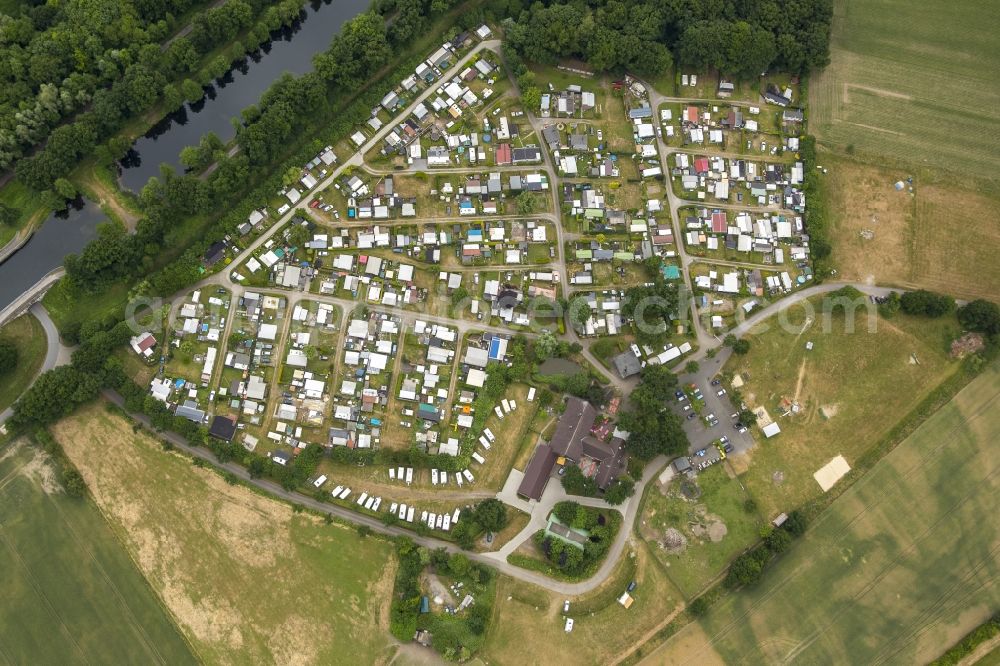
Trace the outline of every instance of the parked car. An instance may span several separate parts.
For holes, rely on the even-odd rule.
[[[717,391],[717,396],[723,396],[726,394],[726,390],[723,388],[722,388]]]
[[[688,421],[689,420],[693,419],[698,415],[694,412],[690,412],[687,416]]]
[[[717,379],[713,379],[711,383],[712,386],[718,386],[721,384],[721,380]]]

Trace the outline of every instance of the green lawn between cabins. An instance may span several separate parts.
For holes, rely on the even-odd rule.
[[[984,620],[1000,605],[1000,591],[993,582],[1000,576],[1000,524],[993,519],[1000,490],[995,442],[1000,435],[1000,367],[994,365],[957,395],[840,497],[789,552],[771,566],[759,587],[725,597],[699,624],[692,624],[650,657],[656,664],[669,660],[704,661],[713,653],[727,663],[774,663],[794,660],[800,663],[924,663],[934,658]]]
[[[91,500],[70,499],[52,478],[57,473],[43,452],[17,442],[0,448],[0,568],[4,573],[0,578],[0,654],[7,663],[37,664],[100,663],[192,664],[197,663],[183,638]]]

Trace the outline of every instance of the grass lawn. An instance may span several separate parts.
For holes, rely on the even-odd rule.
[[[68,497],[62,490],[54,464],[41,450],[16,441],[0,449],[0,564],[4,572],[0,584],[4,602],[0,610],[0,653],[6,663],[104,663],[193,664],[197,661],[173,622],[92,501]]]
[[[476,552],[487,552],[499,550],[501,548],[519,533],[529,522],[530,516],[526,513],[510,506],[506,506],[506,513],[508,521],[506,526],[500,531],[494,534],[492,543],[486,543],[486,534],[483,534],[476,542]]]
[[[475,465],[472,472],[476,475],[477,489],[501,489],[524,442],[525,434],[538,409],[537,401],[529,403],[527,399],[528,387],[522,383],[511,387],[503,397],[515,400],[518,408],[500,420],[493,413],[487,418],[485,427],[489,428],[496,438],[489,451],[484,451],[481,445],[476,444],[476,450],[487,459],[485,465]],[[529,444],[533,448],[534,440]]]
[[[694,598],[725,569],[734,557],[758,540],[760,526],[766,522],[754,507],[748,511],[745,504],[749,496],[737,478],[730,477],[723,465],[715,465],[697,475],[697,486],[701,494],[695,499],[686,499],[680,490],[681,478],[673,478],[664,489],[658,483],[652,485],[646,493],[638,532],[649,542],[650,549],[667,568],[668,576],[688,599]],[[688,541],[686,547],[678,554],[671,553],[661,547],[665,530],[670,528],[678,529]]]
[[[994,364],[921,426],[841,496],[771,568],[756,588],[729,595],[713,607],[700,623],[690,625],[650,656],[649,663],[780,663],[927,663],[985,620],[1000,605],[1000,592],[994,582],[1000,574],[1000,523],[992,519],[1000,486],[995,443],[1000,433],[1000,369]]]
[[[121,313],[128,293],[128,287],[121,282],[94,294],[78,294],[69,289],[64,280],[60,280],[43,297],[42,302],[58,329],[63,332],[74,325],[112,313]]]
[[[609,579],[597,590],[581,597],[566,597],[508,577],[501,577],[496,596],[497,604],[482,656],[489,663],[511,664],[518,663],[553,664],[563,662],[570,654],[573,664],[609,664],[649,638],[672,617],[674,609],[681,603],[681,596],[644,546],[640,545],[631,551],[626,550]],[[638,583],[632,594],[635,600],[630,609],[626,609],[615,601],[633,579]],[[571,635],[564,632],[563,602],[568,599],[571,603],[569,616],[574,618],[575,625]]]
[[[5,376],[0,384],[0,412],[12,405],[28,386],[41,368],[47,351],[47,340],[42,326],[32,314],[25,314],[5,325],[0,333],[0,338],[11,340],[16,345],[19,354],[17,363],[13,370]]]
[[[288,506],[241,487],[228,485],[217,472],[192,466],[188,458],[163,451],[159,443],[146,434],[135,434],[123,419],[94,404],[52,428],[73,463],[80,469],[97,503],[126,544],[128,550],[176,620],[202,662],[250,662],[373,663],[387,655],[389,598],[395,569],[390,544],[376,538],[360,539],[352,528],[326,524],[312,516],[294,514]]]
[[[876,318],[876,333],[868,333],[865,313],[859,310],[854,333],[846,333],[843,314],[832,317],[830,331],[824,333],[821,301],[815,299],[807,301],[816,308],[813,321],[803,329],[804,315],[798,305],[787,318],[788,326],[772,325],[769,330],[750,335],[751,352],[743,357],[732,357],[723,370],[724,375],[739,373],[746,383],[739,391],[750,408],[763,408],[778,422],[782,432],[768,441],[756,432],[759,443],[747,456],[733,458],[743,481],[767,518],[792,509],[822,494],[812,474],[839,454],[852,466],[935,387],[957,370],[959,363],[948,358],[947,345],[960,329],[953,316],[935,320],[898,315],[892,319]],[[798,401],[800,413],[780,418],[783,407]],[[811,352],[805,349],[808,340],[815,345]]]

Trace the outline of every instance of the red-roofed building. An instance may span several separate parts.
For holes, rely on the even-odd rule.
[[[512,152],[510,144],[499,144],[496,149],[496,165],[508,165],[512,164]]]
[[[690,123],[694,124],[698,124],[698,108],[695,106],[690,106],[686,108],[685,116],[685,120]]]
[[[136,336],[132,337],[129,344],[135,353],[146,358],[150,358],[153,353],[152,349],[156,344],[156,338],[148,331]]]
[[[694,162],[695,172],[698,174],[706,174],[709,170],[709,161],[705,156],[700,158],[696,158]]]
[[[717,211],[712,213],[711,221],[712,227],[712,231],[715,233],[724,233],[727,231],[728,227],[726,215],[724,212]]]

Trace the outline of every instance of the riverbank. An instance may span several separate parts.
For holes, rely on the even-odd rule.
[[[347,21],[368,10],[371,0],[328,0],[318,3],[304,3],[300,16],[292,25],[270,32],[267,42],[248,53],[228,53],[228,65],[224,74],[203,82],[206,93],[200,100],[186,103],[149,124],[138,133],[129,133],[134,142],[120,163],[119,188],[138,193],[151,177],[160,177],[160,166],[165,163],[179,173],[185,171],[179,160],[182,147],[197,145],[202,136],[210,132],[215,133],[225,143],[231,142],[236,133],[231,118],[239,118],[243,110],[258,103],[262,94],[285,73],[300,75],[312,70],[312,58],[327,49],[331,40]],[[241,35],[237,39],[249,39],[249,35]]]

